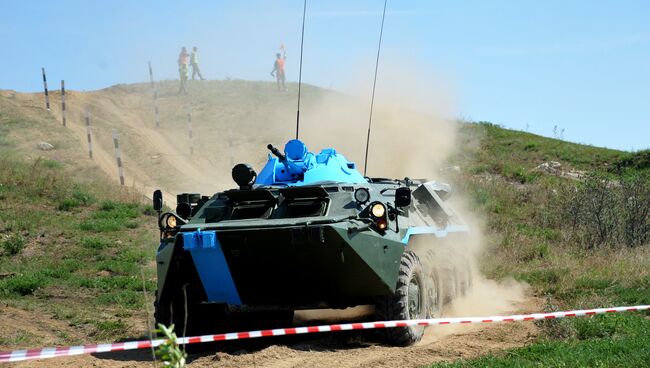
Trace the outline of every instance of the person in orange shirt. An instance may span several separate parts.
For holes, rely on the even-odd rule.
[[[180,78],[180,83],[179,94],[184,93],[182,94],[187,94],[186,84],[188,80],[189,62],[189,55],[185,47],[183,47],[179,55],[178,61]]]
[[[285,75],[285,69],[286,53],[283,48],[283,53],[277,53],[276,56],[276,61],[275,59],[273,70],[271,71],[271,75],[276,77],[276,80],[278,91],[287,91],[285,83],[286,80]]]

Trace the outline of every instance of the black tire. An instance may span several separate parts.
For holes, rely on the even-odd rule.
[[[157,328],[158,324],[162,324],[168,327],[174,324],[174,331],[178,337],[182,337],[183,335],[190,336],[195,330],[194,322],[195,318],[193,311],[188,300],[187,323],[186,325],[185,301],[185,297],[182,290],[171,295],[166,295],[166,297],[161,300],[157,299],[154,303],[154,316]]]
[[[399,273],[395,293],[394,295],[381,299],[376,306],[376,311],[377,317],[381,320],[397,320],[420,319],[426,318],[428,309],[427,282],[427,278],[422,269],[420,261],[416,254],[410,250],[404,252],[401,258]],[[412,326],[410,327],[403,327],[382,329],[382,332],[387,343],[397,346],[406,346],[411,345],[421,340],[424,333],[424,326]]]
[[[228,327],[227,309],[225,305],[201,304],[196,302],[189,290],[187,292],[187,303],[182,288],[178,288],[173,294],[164,296],[162,300],[157,300],[153,303],[155,308],[154,315],[156,326],[159,323],[169,326],[174,323],[174,331],[178,337],[187,336],[194,336],[211,333],[218,333],[225,332]],[[187,305],[187,314],[185,309]]]
[[[174,324],[174,331],[179,337],[186,336],[192,336],[249,330],[268,329],[292,326],[294,310],[251,312],[231,312],[226,305],[204,304],[199,304],[188,301],[187,306],[188,312],[185,316],[185,298],[182,289],[173,297],[154,302],[155,310],[154,316],[157,324],[161,323],[167,326]]]

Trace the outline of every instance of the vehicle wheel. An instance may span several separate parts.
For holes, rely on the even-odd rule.
[[[396,288],[395,294],[380,300],[376,307],[377,317],[382,320],[397,320],[420,319],[426,318],[428,307],[427,282],[419,259],[415,253],[411,251],[405,251],[402,256]],[[403,327],[382,329],[382,332],[387,342],[392,345],[401,346],[405,346],[413,344],[420,340],[424,333],[424,326],[413,326],[409,327]]]
[[[228,321],[226,309],[224,305],[204,304],[197,303],[188,290],[187,303],[182,288],[180,288],[172,294],[165,295],[162,300],[156,300],[154,303],[155,310],[154,314],[156,325],[159,323],[169,326],[174,323],[174,331],[178,337],[187,336],[193,336],[211,333],[219,333],[224,332],[227,327],[226,321]],[[187,304],[187,313],[184,309]]]
[[[462,297],[466,295],[472,286],[472,270],[471,265],[468,261],[464,263],[465,268],[458,271],[459,279],[458,277],[459,283],[458,288],[459,292],[459,296]]]
[[[431,273],[428,274],[426,286],[427,298],[427,309],[426,318],[439,318],[442,313],[442,298],[440,294],[440,290],[439,278],[435,271],[431,269]]]
[[[157,299],[154,303],[154,316],[156,324],[156,329],[158,324],[162,324],[168,327],[173,324],[176,335],[181,337],[185,331],[185,335],[190,335],[193,328],[192,322],[194,321],[195,317],[191,310],[189,303],[188,302],[187,325],[185,318],[185,301],[183,293],[182,292],[177,292],[173,295],[168,295],[164,298],[160,300]]]

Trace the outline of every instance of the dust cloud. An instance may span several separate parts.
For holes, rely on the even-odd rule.
[[[433,177],[437,170],[454,148],[456,132],[453,104],[448,92],[449,82],[416,64],[406,65],[403,60],[398,63],[387,60],[380,68],[372,119],[367,172],[367,176],[402,178],[406,176],[413,178]],[[305,106],[302,119],[305,133],[301,137],[312,150],[333,146],[350,160],[356,162],[360,171],[364,172],[364,160],[370,108],[371,80],[352,80],[344,89],[364,98],[340,94],[329,94],[321,97]]]
[[[458,148],[456,139],[458,127],[451,83],[432,71],[414,63],[405,65],[403,60],[398,63],[389,62],[382,64],[374,108],[367,174],[375,177],[428,179],[435,180],[441,176],[441,169],[450,155],[454,154]],[[411,246],[419,256],[424,266],[436,279],[440,303],[439,308],[443,316],[478,316],[514,312],[525,299],[527,285],[511,280],[498,282],[486,279],[480,271],[480,264],[488,243],[483,235],[484,224],[477,214],[470,211],[463,193],[454,193],[448,202],[456,215],[468,225],[470,232],[468,236],[450,236],[446,239],[417,239]],[[333,145],[350,160],[355,161],[362,172],[369,111],[369,98],[367,105],[357,98],[351,99],[344,95],[330,94],[312,103],[305,109],[304,122],[308,123],[301,138],[313,150]],[[425,341],[459,330],[453,327],[446,329],[429,329]]]

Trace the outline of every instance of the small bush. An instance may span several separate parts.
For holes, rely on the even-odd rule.
[[[95,200],[94,199],[91,194],[84,190],[79,187],[75,187],[73,190],[72,194],[72,198],[76,200],[81,204],[83,205],[87,205],[93,202]]]
[[[140,224],[136,221],[127,221],[123,223],[126,228],[133,229],[137,228],[139,225]]]
[[[77,199],[73,198],[66,198],[61,201],[57,207],[58,210],[63,211],[69,211],[77,207],[81,204]]]
[[[2,248],[4,253],[11,256],[16,255],[22,251],[25,247],[26,241],[24,237],[18,234],[14,234],[5,239],[2,243]]]
[[[24,296],[32,294],[38,289],[44,287],[46,283],[45,279],[41,275],[31,274],[12,277],[6,279],[0,280],[0,294],[7,295],[17,295]]]

